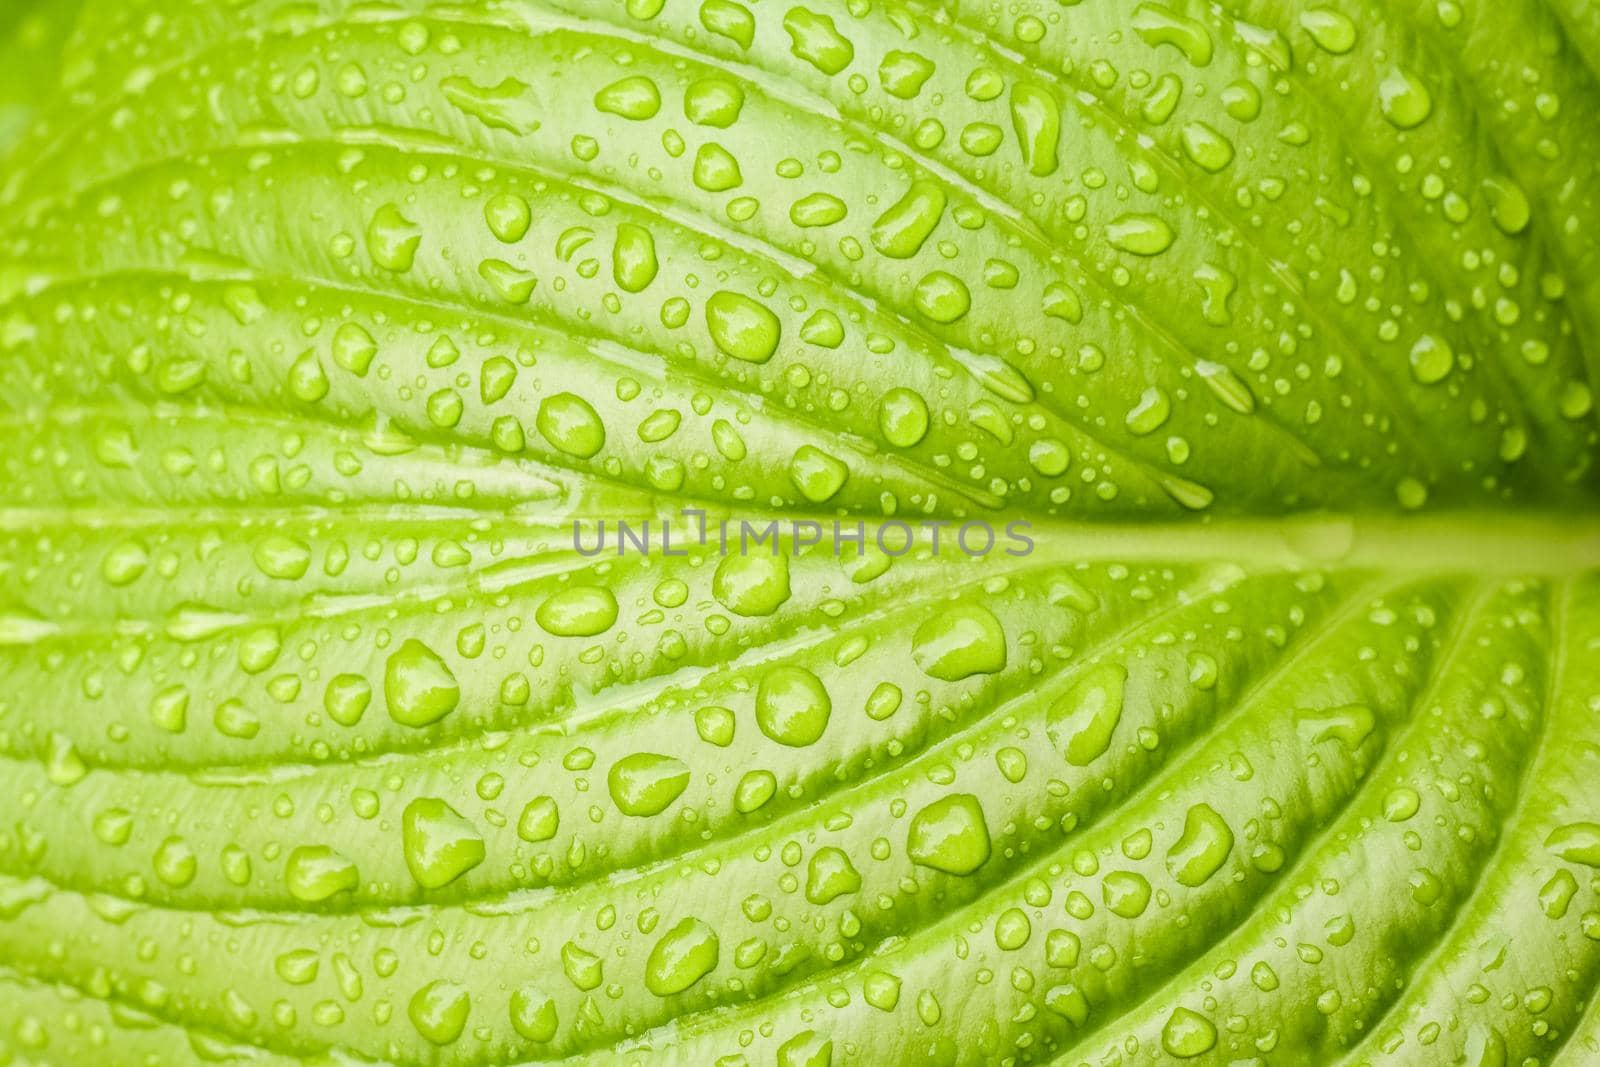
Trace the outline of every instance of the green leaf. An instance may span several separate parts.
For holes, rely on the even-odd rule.
[[[1600,1055],[1600,476],[1600,124],[1600,23],[1579,0],[1010,4],[509,1],[87,0],[0,13],[0,714],[0,1063],[794,1064],[1585,1063]]]

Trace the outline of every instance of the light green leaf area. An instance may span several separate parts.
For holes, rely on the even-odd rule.
[[[1600,1057],[1600,15],[1590,0],[896,3],[706,0],[89,0],[0,9],[0,742],[0,1067],[238,1064],[882,1066],[899,1065],[1589,1065]],[[615,550],[616,522],[657,523],[683,509],[785,528],[783,551]],[[612,550],[585,553],[604,519]]]

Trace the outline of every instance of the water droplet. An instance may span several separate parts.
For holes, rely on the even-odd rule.
[[[1108,239],[1115,248],[1140,256],[1155,256],[1167,250],[1174,241],[1175,236],[1170,226],[1162,218],[1147,214],[1129,213],[1121,216],[1109,224],[1106,231]]]
[[[1234,843],[1232,831],[1224,819],[1209,804],[1201,803],[1189,807],[1182,834],[1169,851],[1166,858],[1167,870],[1180,885],[1197,888],[1211,878],[1227,860]]]
[[[822,1037],[811,1030],[803,1030],[779,1047],[777,1057],[777,1067],[832,1067],[832,1041]]]
[[[1208,65],[1213,57],[1213,40],[1204,25],[1163,5],[1154,3],[1142,3],[1133,13],[1131,25],[1140,38],[1153,48],[1164,44],[1174,46],[1193,66],[1202,67]]]
[[[970,292],[964,282],[946,271],[931,271],[919,281],[912,294],[913,304],[920,313],[936,323],[949,324],[957,321],[967,314],[971,306]]]
[[[1153,432],[1165,424],[1171,413],[1171,403],[1169,395],[1161,387],[1151,386],[1144,389],[1139,401],[1125,416],[1125,424],[1130,432],[1140,437]]]
[[[613,801],[624,814],[636,817],[646,817],[659,814],[682,794],[689,783],[690,773],[686,764],[671,756],[648,753],[637,753],[618,760],[611,768],[608,775],[608,788]]]
[[[823,503],[835,496],[843,486],[849,475],[849,469],[842,461],[811,445],[804,445],[797,450],[790,463],[789,472],[792,481],[805,499],[814,503]]]
[[[465,1028],[470,1015],[470,996],[468,990],[458,983],[444,979],[437,979],[420,988],[409,1001],[407,1014],[418,1034],[435,1046],[446,1046],[459,1039]]]
[[[291,896],[304,903],[318,903],[341,893],[355,890],[359,885],[359,873],[353,862],[327,846],[302,846],[295,848],[288,858],[285,871],[285,884]]]
[[[1255,411],[1255,399],[1248,386],[1226,366],[1203,359],[1196,362],[1196,371],[1211,390],[1224,404],[1237,413],[1247,415]]]
[[[1343,14],[1330,8],[1320,7],[1303,12],[1300,17],[1300,24],[1320,47],[1331,54],[1343,55],[1353,48],[1357,38],[1357,30],[1353,21]]]
[[[706,302],[705,313],[709,332],[718,349],[728,356],[747,362],[759,364],[767,362],[776,351],[781,335],[781,326],[777,317],[764,305],[742,294],[724,290],[714,293]]]
[[[821,738],[828,724],[832,708],[831,700],[823,684],[815,674],[805,668],[796,666],[778,666],[767,671],[759,682],[756,699],[756,717],[758,726],[765,735],[777,743],[790,747],[804,747],[814,743]]]
[[[386,204],[376,211],[366,231],[366,242],[369,254],[375,264],[384,269],[398,273],[409,271],[413,266],[422,238],[422,230],[402,214],[396,205]]]
[[[713,76],[694,81],[685,91],[684,106],[685,116],[694,124],[716,128],[727,128],[737,121],[745,100],[743,92],[738,83],[725,77]]]
[[[1107,909],[1123,918],[1136,918],[1147,909],[1151,895],[1151,887],[1147,879],[1134,871],[1111,871],[1102,880],[1102,896]]]
[[[535,618],[541,628],[551,635],[561,637],[594,637],[607,631],[615,624],[619,610],[615,597],[608,589],[596,586],[582,586],[563,590],[547,598],[535,612]]]
[[[520,815],[517,826],[517,834],[523,840],[530,843],[539,843],[553,838],[559,827],[559,809],[554,799],[548,796],[540,796],[528,802]]]
[[[366,329],[356,323],[344,323],[336,330],[332,348],[332,356],[336,364],[359,377],[365,377],[378,350],[377,342]]]
[[[1482,182],[1490,207],[1491,217],[1496,226],[1509,235],[1515,235],[1524,231],[1531,221],[1531,206],[1525,191],[1512,179],[1501,176],[1489,176]]]
[[[875,721],[880,721],[893,715],[902,704],[903,694],[900,688],[891,682],[880,682],[869,696],[864,709],[868,717]]]
[[[879,82],[885,92],[899,99],[906,100],[914,99],[920,92],[923,86],[937,69],[933,63],[921,55],[897,50],[886,51],[878,71]]]
[[[879,405],[879,427],[886,441],[897,447],[909,448],[921,442],[928,432],[930,422],[927,404],[919,394],[907,388],[894,388],[884,395]]]
[[[1187,1008],[1180,1007],[1174,1010],[1164,1025],[1161,1036],[1162,1047],[1169,1054],[1179,1058],[1194,1058],[1203,1055],[1215,1046],[1217,1037],[1215,1026],[1205,1017]]]
[[[720,562],[713,578],[712,591],[717,600],[736,614],[747,617],[769,617],[791,597],[788,556],[781,552],[775,556],[752,555],[729,555]]]
[[[698,187],[708,192],[722,192],[738,187],[742,182],[742,175],[736,158],[720,145],[714,142],[707,142],[698,149],[693,166],[692,179]]]
[[[1544,843],[1548,850],[1562,860],[1600,869],[1600,823],[1590,822],[1575,822],[1558,827],[1549,834]]]
[[[805,891],[806,898],[810,903],[821,906],[841,896],[858,891],[861,885],[861,878],[846,853],[835,847],[824,847],[814,853],[808,867],[808,875]]]
[[[649,230],[639,226],[625,223],[619,225],[613,251],[613,275],[617,285],[624,290],[631,293],[643,292],[658,275],[659,266],[653,237]]]
[[[1455,365],[1454,351],[1447,341],[1437,335],[1425,334],[1414,343],[1409,354],[1409,359],[1412,376],[1418,383],[1426,385],[1436,384],[1448,377]]]
[[[563,453],[582,459],[589,459],[598,453],[604,445],[606,438],[604,425],[595,409],[586,401],[575,394],[563,392],[546,398],[541,402],[536,418],[536,424],[540,432],[551,445]]]
[[[409,639],[387,661],[384,686],[389,715],[396,723],[416,728],[431,725],[455,710],[460,698],[460,690],[455,676],[442,659],[428,646],[415,639]]]
[[[478,272],[500,299],[509,304],[526,305],[538,283],[537,277],[532,273],[497,259],[489,259],[480,263]]]
[[[997,947],[1003,951],[1015,951],[1023,947],[1031,937],[1032,927],[1026,913],[1018,908],[1007,908],[995,921],[994,936]]]
[[[914,863],[960,877],[973,873],[987,861],[991,852],[991,844],[982,807],[977,797],[971,794],[953,794],[927,805],[912,820],[908,834],[907,853]]]
[[[718,706],[708,706],[698,710],[695,714],[696,731],[701,740],[718,747],[727,747],[733,740],[736,728],[736,720],[731,710]]]
[[[1383,804],[1383,811],[1385,818],[1392,822],[1404,822],[1414,816],[1420,807],[1420,796],[1415,790],[1408,787],[1396,787],[1386,794]]]
[[[847,214],[847,206],[844,201],[825,193],[812,193],[796,201],[790,208],[790,219],[797,226],[803,228],[812,228],[832,225],[844,219]]]
[[[490,198],[485,205],[485,220],[495,238],[505,244],[515,243],[526,235],[531,225],[532,217],[530,205],[521,195],[505,193]]]
[[[539,126],[538,103],[529,96],[527,84],[513,77],[507,77],[493,87],[482,87],[465,77],[453,76],[440,81],[441,91],[450,104],[489,128],[520,135]]]
[[[915,180],[906,194],[874,223],[871,234],[871,243],[880,253],[891,258],[906,259],[915,256],[941,220],[946,204],[946,197],[942,187],[933,180]]]
[[[892,1012],[898,1005],[902,983],[901,978],[882,971],[874,971],[867,974],[863,983],[863,999],[871,1006],[881,1011]]]
[[[776,793],[777,785],[776,777],[770,771],[754,770],[743,775],[735,790],[735,809],[744,815],[758,810],[767,804]]]
[[[1046,287],[1043,294],[1042,313],[1048,317],[1074,324],[1081,323],[1083,316],[1083,306],[1081,297],[1073,287],[1063,282],[1054,282]]]
[[[1208,172],[1216,173],[1225,168],[1234,158],[1235,150],[1231,141],[1208,124],[1198,121],[1186,124],[1181,131],[1181,139],[1184,150],[1189,159]]]
[[[998,619],[981,605],[967,604],[948,608],[922,623],[913,636],[912,651],[914,662],[929,676],[943,681],[954,682],[975,675],[996,673],[1005,667],[1007,659],[1006,635]]]
[[[1408,476],[1401,479],[1396,485],[1395,490],[1397,502],[1406,510],[1415,510],[1424,506],[1428,498],[1428,489],[1426,485],[1414,477]]]
[[[1383,116],[1398,129],[1407,130],[1417,127],[1428,118],[1432,110],[1431,94],[1419,79],[1400,68],[1393,68],[1379,85],[1380,105]]]
[[[165,884],[177,889],[192,883],[198,869],[198,861],[189,845],[180,837],[172,836],[165,839],[158,848],[152,864],[157,876]]]
[[[1070,765],[1085,766],[1106,752],[1123,710],[1124,687],[1128,676],[1126,668],[1117,663],[1103,663],[1088,669],[1052,707],[1047,718],[1047,733]]]
[[[642,74],[621,79],[599,90],[594,99],[595,107],[600,111],[636,121],[646,120],[655,116],[660,109],[661,99],[656,83]]]
[[[1064,983],[1053,987],[1046,992],[1044,1002],[1047,1009],[1066,1020],[1077,1027],[1082,1027],[1087,1020],[1090,1012],[1087,997],[1079,987],[1072,983]]]
[[[308,569],[311,559],[311,547],[300,540],[279,535],[273,535],[262,540],[253,551],[253,560],[262,573],[271,578],[282,580],[297,580],[303,577]]]
[[[512,994],[509,1005],[510,1020],[515,1031],[526,1040],[541,1043],[549,1042],[555,1035],[558,1027],[557,1007],[554,999],[537,986],[529,984],[518,988]]]
[[[716,968],[719,958],[719,940],[714,930],[699,918],[687,917],[671,928],[652,948],[645,966],[645,983],[650,992],[659,997],[667,997],[687,990]]]
[[[1349,705],[1336,708],[1312,711],[1304,710],[1297,712],[1297,728],[1302,739],[1309,744],[1320,744],[1330,740],[1338,742],[1350,751],[1357,749],[1373,731],[1377,721],[1370,709],[1361,705]]]
[[[603,963],[596,955],[569,941],[563,945],[561,952],[564,973],[570,982],[581,991],[588,991],[597,988],[603,980]]]
[[[330,390],[331,384],[319,359],[314,351],[308,350],[292,363],[287,378],[287,382],[290,393],[298,399],[306,403],[316,403],[325,397]]]
[[[828,15],[815,13],[803,7],[793,7],[784,15],[783,26],[791,38],[793,54],[830,76],[838,73],[850,64],[854,56],[854,48],[850,41],[839,33],[832,18]]]
[[[1043,88],[1026,82],[1018,82],[1012,89],[1010,107],[1012,121],[1024,164],[1033,176],[1048,177],[1058,169],[1058,146],[1061,122],[1060,107],[1055,97]]]
[[[401,820],[405,862],[415,881],[425,889],[436,889],[449,884],[484,861],[485,847],[483,839],[471,822],[439,798],[417,798],[406,806]]]

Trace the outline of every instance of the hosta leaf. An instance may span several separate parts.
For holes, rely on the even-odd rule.
[[[1600,1055],[1600,532],[1594,392],[1600,352],[1600,22],[1580,0],[1014,4],[534,0],[89,0],[0,11],[0,785],[0,1063],[634,1064],[1583,1064]]]

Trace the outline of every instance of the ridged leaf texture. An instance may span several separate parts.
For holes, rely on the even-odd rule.
[[[1585,0],[1112,0],[910,3],[821,0],[16,0],[0,11],[0,980],[0,1065],[364,1064],[1007,1065],[1600,1063],[1600,104],[1600,9]],[[779,523],[781,545],[720,551],[720,521]],[[614,551],[620,527],[650,524],[649,551]],[[663,522],[712,537],[662,546]]]

